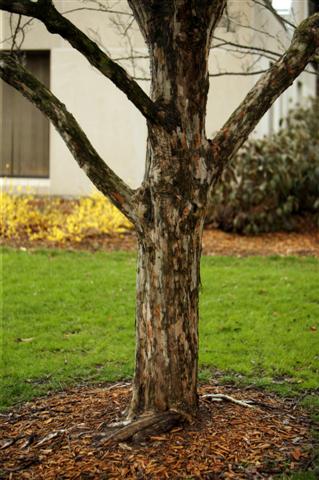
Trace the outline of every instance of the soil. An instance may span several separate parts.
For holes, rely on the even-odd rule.
[[[180,426],[165,434],[152,436],[141,444],[126,442],[115,444],[104,440],[103,433],[108,424],[120,418],[129,400],[131,389],[129,383],[112,385],[84,386],[75,388],[32,401],[14,409],[8,413],[0,415],[0,479],[35,479],[39,480],[72,479],[234,479],[271,479],[279,473],[291,473],[298,470],[306,471],[312,464],[312,443],[309,418],[306,412],[298,406],[298,401],[279,398],[272,394],[249,388],[239,390],[233,386],[222,386],[214,384],[200,386],[200,412],[196,421]],[[223,393],[239,399],[252,401],[253,409],[229,402],[214,402],[202,395],[211,393]]]
[[[271,233],[249,236],[226,233],[220,230],[212,229],[205,229],[203,236],[203,255],[247,256],[254,255],[278,255],[285,256],[289,255],[300,256],[312,256],[319,257],[319,229],[306,229],[305,231],[291,232],[292,233],[282,232]],[[1,244],[24,249],[49,248],[61,248],[71,250],[108,251],[136,251],[136,235],[132,232],[127,233],[119,235],[94,235],[87,237],[81,242],[66,243],[62,244],[43,241],[30,241],[26,239],[13,240],[2,239]]]

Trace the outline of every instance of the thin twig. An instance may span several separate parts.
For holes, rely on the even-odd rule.
[[[86,7],[78,7],[80,8],[76,8],[68,10],[61,12],[62,15],[67,14],[83,10],[94,11],[98,11],[104,13],[114,14],[128,16],[132,17],[133,16],[132,14],[128,12],[120,11],[109,9],[100,8]]]
[[[222,38],[223,37],[215,36],[214,34],[213,40],[217,40],[223,43],[217,46],[224,46],[228,45],[237,48],[245,50],[252,50],[257,52],[264,53],[280,57],[281,55],[282,54],[265,48],[248,45],[235,42],[228,41]],[[218,47],[213,45],[212,44],[211,49],[216,48]]]
[[[243,401],[236,399],[235,398],[225,394],[206,394],[201,396],[203,397],[201,398],[208,398],[212,400],[213,401],[221,401],[223,400],[231,402],[239,405],[244,407],[251,408],[255,408],[254,406],[250,404],[252,402],[250,401]]]
[[[256,75],[264,73],[268,71],[268,69],[265,69],[256,71],[248,72],[221,72],[213,74],[209,74],[209,77],[214,77],[227,76],[225,75],[232,76],[243,76]]]

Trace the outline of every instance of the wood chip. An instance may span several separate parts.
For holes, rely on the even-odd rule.
[[[250,400],[259,407],[254,409],[243,409],[242,405],[231,402],[214,403],[201,399],[198,420],[192,424],[176,428],[164,435],[154,435],[148,442],[141,445],[126,442],[110,445],[101,444],[95,437],[104,433],[105,426],[118,420],[130,400],[130,385],[120,385],[113,386],[80,387],[35,400],[0,416],[0,431],[5,432],[0,448],[1,478],[13,480],[28,479],[46,480],[88,478],[101,478],[135,480],[142,478],[151,479],[195,478],[226,478],[240,480],[251,478],[269,479],[279,474],[289,474],[311,464],[312,452],[311,422],[306,412],[298,406],[294,409],[294,419],[291,418],[291,403],[274,395],[252,389],[207,385],[200,388],[201,395],[216,394],[232,397],[242,402]],[[269,404],[273,407],[270,412],[267,408]]]

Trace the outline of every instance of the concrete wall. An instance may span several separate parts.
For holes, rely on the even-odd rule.
[[[58,36],[49,34],[39,21],[33,21],[23,45],[25,50],[40,49],[51,50],[51,65],[50,80],[53,93],[65,103],[68,109],[72,112],[103,159],[128,183],[133,187],[137,187],[142,180],[144,169],[146,134],[146,125],[143,117],[119,90],[108,80],[91,67],[85,59]],[[230,2],[229,13],[233,21],[230,26],[222,26],[216,30],[216,35],[229,40],[247,44],[251,43],[272,49],[278,50],[278,41],[283,47],[288,44],[291,33],[282,35],[280,26],[273,17],[262,12],[248,0],[236,1]],[[30,184],[40,192],[61,195],[84,195],[92,192],[93,186],[75,162],[52,125],[50,131],[50,178],[42,180],[10,179],[10,184]],[[209,137],[220,128],[257,80],[257,76],[224,76],[211,79],[208,103],[206,129]],[[81,10],[66,14],[76,25],[101,44],[107,45],[109,51],[113,57],[122,57],[127,55],[128,47],[125,41],[117,32],[108,15],[100,12]],[[279,120],[299,98],[315,94],[315,77],[304,73],[288,91],[274,105],[270,113],[266,114],[257,127],[255,134],[261,136],[267,134],[278,127]],[[210,56],[209,66],[212,73],[241,71],[245,66],[249,66],[256,57],[236,55],[220,50]],[[140,54],[147,53],[142,37],[135,25],[132,34],[135,50]],[[0,41],[10,36],[8,15],[1,13],[0,22]],[[77,0],[55,1],[56,6],[63,12],[84,5]],[[297,21],[306,15],[300,5],[306,3],[295,0]],[[143,70],[148,74],[148,60],[141,60],[137,69],[137,76]],[[263,36],[254,30],[248,29],[244,26],[253,24],[254,28],[271,32],[271,36]],[[260,59],[256,69],[269,67],[269,60]],[[149,82],[140,82],[143,89],[148,92]],[[125,9],[125,1],[117,3],[117,8]],[[10,48],[10,43],[3,43],[2,48]],[[126,67],[130,70],[131,65],[127,63]]]

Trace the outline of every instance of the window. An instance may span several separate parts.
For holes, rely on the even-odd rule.
[[[7,177],[23,177],[44,178],[49,176],[49,120],[19,92],[4,82],[0,80],[0,117],[1,121],[0,140],[0,156],[1,164],[0,175]],[[50,67],[50,55],[48,51],[27,51],[25,54],[25,60],[26,68],[43,83],[49,87]]]
[[[292,5],[292,0],[273,0],[272,4],[273,8],[280,14],[283,15],[287,15],[290,13]]]

